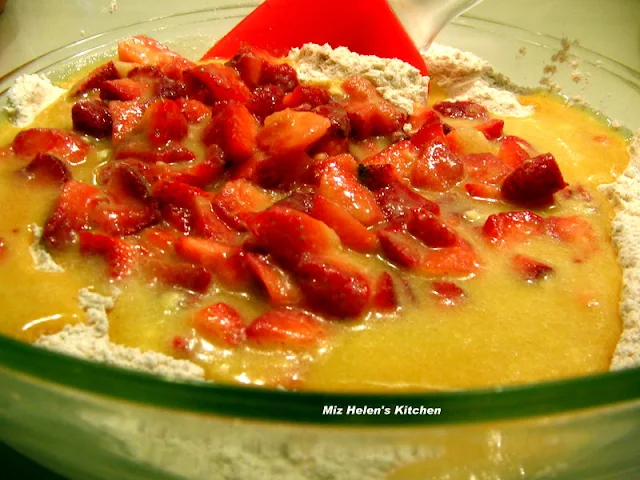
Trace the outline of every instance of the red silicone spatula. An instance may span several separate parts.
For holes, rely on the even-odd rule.
[[[201,59],[226,58],[232,57],[243,44],[250,44],[264,49],[276,56],[285,55],[292,47],[301,47],[304,43],[328,44],[333,47],[344,46],[359,54],[374,55],[385,58],[398,58],[418,68],[423,74],[427,74],[427,69],[421,54],[386,0],[266,0],[210,49]]]

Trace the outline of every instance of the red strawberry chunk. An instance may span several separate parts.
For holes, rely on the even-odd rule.
[[[276,61],[276,58],[265,51],[252,45],[246,44],[241,46],[237,52],[227,63],[227,65],[234,68],[239,74],[241,78],[249,88],[254,89],[261,85],[262,75],[264,64]]]
[[[380,152],[366,158],[361,161],[361,165],[382,165],[387,164],[392,165],[400,177],[407,180],[411,179],[411,171],[418,154],[418,149],[410,140],[404,140],[391,145]]]
[[[244,257],[248,268],[264,287],[269,298],[270,304],[275,306],[290,305],[298,304],[302,298],[302,294],[289,273],[280,268],[271,261],[267,255],[249,253]]]
[[[203,293],[207,291],[211,283],[212,277],[210,272],[203,267],[186,263],[170,263],[153,260],[147,262],[146,267],[154,278],[163,283],[168,285],[175,286],[194,292]]]
[[[504,121],[499,119],[492,119],[475,126],[477,130],[483,133],[488,140],[495,140],[502,136],[503,132],[504,125]]]
[[[289,208],[300,211],[307,214],[310,214],[314,201],[316,195],[312,191],[304,190],[295,191],[286,197],[276,202],[274,206]]]
[[[371,295],[371,289],[369,279],[352,266],[311,254],[304,257],[295,270],[295,278],[307,302],[312,308],[325,315],[340,318],[359,317],[368,305]]]
[[[414,110],[409,119],[407,123],[411,125],[413,131],[420,130],[424,125],[428,125],[434,123],[441,123],[440,118],[432,108],[415,104],[414,106]]]
[[[225,102],[214,106],[212,117],[204,131],[202,139],[205,145],[217,144],[221,147],[229,161],[238,162],[250,156],[256,148],[256,139],[258,132],[258,124],[245,105],[237,102]]]
[[[172,171],[172,175],[175,180],[202,188],[205,188],[220,178],[224,172],[225,162],[223,153],[217,145],[212,145],[206,149],[203,161],[190,166],[184,170],[176,171]]]
[[[52,128],[31,128],[18,133],[14,139],[12,145],[15,155],[32,158],[39,153],[50,153],[72,165],[75,165],[83,162],[91,150],[91,145],[75,134]]]
[[[106,191],[110,198],[117,203],[146,203],[150,201],[151,197],[148,184],[140,173],[131,165],[121,162],[116,162],[110,164],[101,171],[100,176],[100,180],[107,184]]]
[[[100,89],[100,98],[103,100],[116,100],[123,101],[146,100],[151,96],[152,92],[149,86],[139,81],[128,78],[123,78],[121,79],[109,80],[102,82]]]
[[[72,108],[72,116],[73,126],[76,131],[98,138],[106,138],[111,136],[113,128],[113,121],[107,104],[101,101],[93,99],[79,100]]]
[[[108,268],[109,276],[113,278],[121,278],[131,274],[137,257],[135,249],[133,246],[120,239],[105,235],[83,231],[79,233],[79,247],[81,253],[100,255],[104,257]]]
[[[90,215],[98,202],[106,200],[98,188],[78,181],[70,180],[64,184],[53,212],[45,224],[43,237],[50,246],[57,248],[62,248],[74,240],[74,234],[81,230],[88,228],[90,224]]]
[[[298,85],[289,93],[283,98],[283,106],[286,108],[295,108],[299,110],[310,110],[316,107],[330,102],[331,98],[329,91],[323,88],[308,86],[302,86]]]
[[[156,223],[159,219],[159,215],[155,205],[150,204],[148,205],[137,206],[126,204],[116,204],[103,202],[96,206],[91,218],[100,229],[110,235],[117,236],[125,236],[134,234],[139,232],[145,228]]]
[[[125,141],[115,147],[114,152],[114,158],[119,159],[136,158],[146,162],[170,164],[177,163],[193,161],[197,157],[191,150],[181,145],[174,143],[162,146],[156,146],[150,145],[148,141],[134,138]]]
[[[258,146],[266,152],[273,155],[295,151],[305,151],[326,134],[331,126],[330,120],[323,116],[312,112],[296,111],[289,109],[285,109],[268,116],[264,122],[264,127],[257,136]]]
[[[260,86],[253,90],[251,99],[245,104],[248,110],[262,123],[266,117],[277,111],[284,109],[283,102],[285,94],[283,90],[278,86],[269,84],[269,85]]]
[[[174,251],[174,244],[178,241],[178,236],[175,231],[165,228],[151,227],[144,230],[141,234],[140,239],[140,243],[144,252],[149,255],[162,257]]]
[[[481,184],[473,183],[468,183],[463,186],[468,195],[474,198],[488,200],[501,200],[501,192],[500,188],[494,185]]]
[[[227,345],[234,346],[241,344],[245,339],[245,329],[244,322],[240,314],[233,307],[221,302],[206,307],[196,312],[193,318],[193,325],[197,332],[208,340],[216,342],[221,342]]]
[[[120,61],[149,65],[166,68],[171,67],[181,70],[190,68],[195,64],[186,59],[159,42],[145,35],[138,35],[129,38],[118,43],[118,56]]]
[[[163,99],[165,100],[159,100],[149,105],[144,114],[143,121],[146,125],[146,136],[153,146],[158,147],[166,146],[169,142],[180,142],[187,136],[189,128],[187,120],[178,103],[172,100]]]
[[[247,339],[257,344],[278,345],[288,348],[299,348],[316,346],[328,336],[330,331],[328,326],[323,322],[301,310],[286,308],[276,308],[268,311],[254,320],[246,329]]]
[[[138,101],[111,101],[109,104],[109,112],[112,119],[112,139],[115,145],[119,143],[123,140],[130,134],[139,129],[144,112],[147,108],[146,104]]]
[[[211,115],[211,107],[195,99],[181,98],[177,98],[176,101],[186,119],[189,124],[195,124],[202,121]]]
[[[367,229],[343,207],[319,194],[315,196],[310,213],[311,216],[323,222],[335,231],[344,245],[354,250],[362,252],[373,252],[377,247],[377,238],[375,234]]]
[[[489,116],[487,109],[481,105],[470,101],[456,101],[452,102],[448,101],[444,101],[435,104],[433,107],[436,112],[445,117],[458,119],[479,120],[488,120]]]
[[[466,295],[463,289],[453,282],[445,282],[437,281],[431,283],[431,292],[438,300],[442,305],[449,306],[455,306],[461,304],[466,299]]]
[[[251,97],[251,92],[247,87],[234,69],[217,63],[208,64],[197,66],[190,70],[190,73],[208,89],[212,96],[213,101],[219,101],[234,100],[240,102],[247,102]]]
[[[551,237],[572,245],[577,249],[577,254],[574,259],[578,263],[586,260],[599,250],[600,246],[599,238],[591,224],[585,218],[577,216],[561,217],[552,216],[548,218],[546,228],[547,234]]]
[[[464,175],[464,165],[458,157],[443,142],[435,141],[425,144],[418,155],[413,167],[412,178],[413,185],[420,188],[425,188],[437,191],[446,191],[450,189],[461,181]]]
[[[474,182],[496,185],[500,184],[505,177],[511,172],[511,169],[507,166],[494,155],[490,153],[478,153],[474,154],[469,154],[460,156],[467,174],[468,178]]]
[[[76,83],[70,90],[71,95],[79,95],[93,89],[99,89],[102,85],[104,81],[120,78],[120,75],[113,61],[110,61],[99,66],[94,69],[85,77]]]
[[[265,211],[248,215],[245,219],[247,227],[255,238],[256,244],[267,252],[272,254],[277,261],[281,262],[286,266],[295,266],[305,254],[323,254],[333,251],[339,247],[340,241],[336,234],[322,222],[317,220],[306,214],[289,208],[279,207],[272,207]]]
[[[445,144],[445,137],[444,126],[436,115],[435,118],[422,126],[410,139],[411,143],[415,146],[420,148],[428,144],[435,143]]]
[[[373,307],[378,311],[386,312],[390,311],[394,311],[398,308],[399,304],[392,277],[388,272],[383,272],[378,278],[375,285],[372,301]]]
[[[270,156],[262,160],[257,161],[252,172],[248,168],[248,173],[246,177],[251,179],[261,186],[265,188],[290,190],[300,183],[306,183],[308,178],[309,172],[313,162],[309,155],[302,151],[293,151]],[[245,162],[244,166],[249,168],[248,162]]]
[[[425,208],[420,208],[412,211],[407,224],[407,228],[409,232],[424,243],[427,247],[441,248],[454,246],[458,240],[458,236],[453,230],[440,220],[429,210]]]
[[[286,92],[292,91],[298,84],[297,72],[289,65],[285,63],[265,63],[263,66],[260,82],[263,84],[272,84],[281,87]]]
[[[483,227],[483,234],[488,241],[492,244],[500,247],[515,243],[522,242],[529,238],[543,234],[545,230],[545,220],[538,215],[529,211],[519,211],[517,212],[509,212],[490,215],[487,219]]]
[[[38,182],[47,183],[58,186],[62,185],[71,179],[72,175],[70,170],[66,163],[56,156],[49,153],[38,153],[28,165],[20,171],[30,180],[34,180]]]
[[[213,203],[216,211],[220,212],[226,222],[230,225],[237,229],[244,229],[244,224],[237,216],[246,213],[257,212],[265,210],[273,203],[272,197],[266,191],[244,179],[239,179],[230,181],[225,183],[222,188],[214,197]]]
[[[532,284],[548,278],[555,270],[550,266],[533,259],[527,256],[518,254],[513,257],[512,262],[512,267],[518,276],[528,283]]]
[[[552,154],[543,154],[526,161],[505,179],[502,186],[502,193],[505,199],[516,204],[531,205],[543,205],[553,203],[553,194],[565,188],[569,184],[565,182],[559,167]]]
[[[518,141],[510,137],[508,137],[500,142],[500,148],[498,154],[498,158],[506,165],[514,169],[520,167],[524,162],[530,158],[529,154],[526,149],[521,146]]]

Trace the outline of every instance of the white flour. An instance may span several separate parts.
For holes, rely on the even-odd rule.
[[[27,74],[19,77],[8,91],[7,96],[8,103],[5,108],[9,114],[11,120],[16,126],[21,127],[29,125],[40,112],[50,105],[62,95],[66,90],[55,86],[43,75],[33,74]]]
[[[48,252],[42,246],[41,241],[43,229],[37,225],[33,224],[28,228],[30,228],[34,238],[32,243],[29,248],[30,253],[34,262],[35,269],[44,272],[60,272],[64,271],[62,267],[56,263]]]

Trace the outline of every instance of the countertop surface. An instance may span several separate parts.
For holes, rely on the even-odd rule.
[[[168,15],[240,3],[231,1],[193,0],[178,2],[171,0],[8,0],[5,10],[0,16],[0,76],[5,75],[29,60],[68,44],[105,31]],[[640,0],[486,0],[466,14],[473,17],[495,21],[550,35],[579,41],[582,46],[640,72]],[[0,456],[3,460],[3,478],[7,480],[65,480],[58,476],[47,472],[0,442]]]

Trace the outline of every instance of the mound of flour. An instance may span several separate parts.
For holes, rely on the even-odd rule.
[[[29,125],[35,118],[37,114],[57,100],[66,90],[53,85],[44,75],[38,74],[29,74],[18,77],[7,93],[7,104],[5,109],[8,113],[11,120],[16,126],[21,127]]]

